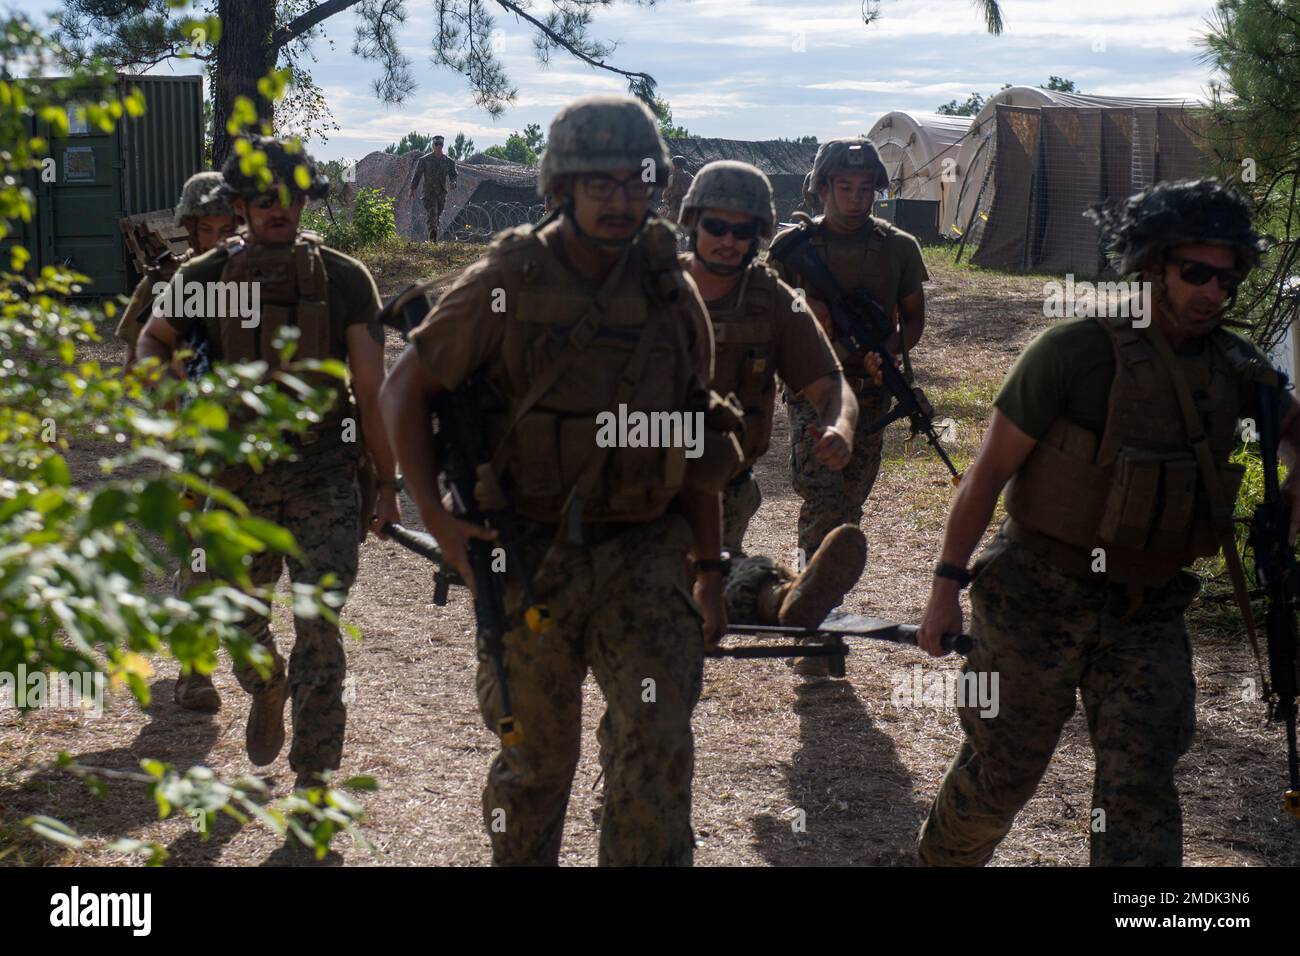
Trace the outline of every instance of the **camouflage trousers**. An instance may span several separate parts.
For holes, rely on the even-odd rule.
[[[556,544],[534,578],[534,598],[548,606],[553,626],[544,636],[516,627],[505,636],[507,676],[514,714],[523,736],[521,744],[500,750],[491,765],[483,795],[483,811],[496,865],[554,865],[558,863],[565,815],[580,750],[582,686],[589,667],[604,695],[607,770],[599,849],[600,865],[691,865],[695,840],[690,821],[694,751],[691,716],[701,691],[703,664],[701,616],[691,596],[685,557],[693,542],[690,527],[681,515],[669,514],[590,547]],[[494,667],[484,661],[477,674],[478,699],[486,724],[495,731],[502,710]],[[507,587],[507,611],[517,620],[521,599],[518,587]],[[524,549],[533,561],[539,560],[550,540]]]
[[[447,194],[443,192],[427,192],[422,195],[422,203],[425,215],[429,241],[436,241],[439,233],[439,223],[446,204]]]
[[[1016,814],[1032,796],[1049,763],[1063,727],[1075,710],[1076,689],[1082,698],[1096,761],[1090,822],[1092,866],[1180,866],[1182,859],[1182,822],[1174,766],[1193,741],[1195,690],[1184,612],[1199,588],[1199,580],[1185,571],[1163,586],[1147,590],[1134,610],[1126,587],[1069,577],[1000,533],[978,558],[971,592],[973,648],[965,672],[998,674],[996,715],[981,718],[979,707],[957,707],[966,738],[948,770],[919,835],[920,860],[931,865],[984,865],[1011,827]]]
[[[728,486],[722,494],[723,514],[723,547],[732,554],[731,569],[724,583],[724,598],[728,620],[735,623],[757,624],[777,622],[760,620],[758,608],[758,596],[763,587],[772,581],[791,581],[795,575],[786,568],[766,556],[744,554],[743,539],[749,524],[761,505],[762,497],[758,483],[751,475],[748,479]]]
[[[798,543],[806,561],[810,561],[826,535],[842,524],[859,525],[865,503],[879,474],[883,443],[883,430],[867,435],[866,428],[890,409],[891,397],[883,388],[867,388],[856,392],[860,409],[850,461],[842,471],[834,471],[817,462],[812,453],[816,441],[806,433],[807,426],[820,424],[820,416],[808,401],[788,396],[788,406],[791,434],[791,476],[793,488],[802,500],[798,522]]]
[[[273,465],[260,475],[238,475],[228,485],[256,516],[280,524],[292,533],[302,553],[301,560],[266,551],[255,555],[248,574],[258,587],[275,585],[286,562],[292,583],[314,585],[329,572],[337,577],[336,589],[346,592],[355,581],[358,565],[360,507],[356,467],[351,457],[329,455],[313,461]],[[295,641],[288,664],[287,678],[292,699],[293,738],[288,761],[294,771],[316,771],[339,768],[342,755],[346,716],[343,694],[346,660],[339,627],[320,618],[294,617]],[[251,665],[235,668],[241,688],[253,695],[277,686],[286,680],[286,669],[265,616],[249,616],[243,628],[272,654],[274,662],[271,678],[263,679]]]

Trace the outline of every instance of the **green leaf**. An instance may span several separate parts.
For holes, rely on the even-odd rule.
[[[63,456],[56,454],[45,459],[40,468],[40,473],[46,484],[50,486],[61,487],[69,487],[72,482],[71,473]]]
[[[130,496],[122,489],[117,487],[109,487],[100,491],[95,495],[90,508],[88,531],[108,526],[125,519],[128,514],[131,502]]]
[[[270,548],[279,552],[296,556],[301,553],[291,533],[282,527],[271,522],[257,517],[250,516],[236,519],[235,524],[242,530],[263,542]]]
[[[216,402],[205,400],[200,400],[192,403],[186,410],[184,414],[184,419],[186,423],[200,428],[217,431],[222,431],[229,427],[229,415],[225,408]]]
[[[74,849],[81,848],[85,843],[70,827],[58,820],[48,816],[38,815],[24,819],[23,824],[40,836],[52,842]]]

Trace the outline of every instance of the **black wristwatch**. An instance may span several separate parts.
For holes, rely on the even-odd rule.
[[[956,581],[959,585],[959,589],[965,589],[974,578],[966,568],[940,561],[934,567],[934,575]]]
[[[399,493],[404,490],[405,486],[404,478],[400,474],[390,479],[377,479],[376,484],[377,488],[381,489],[390,488]]]

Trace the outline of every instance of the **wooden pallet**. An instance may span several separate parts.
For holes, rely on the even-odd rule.
[[[188,235],[184,227],[174,224],[174,210],[169,208],[134,215],[119,220],[137,274],[143,275],[158,257],[168,252],[180,255],[188,249]]]

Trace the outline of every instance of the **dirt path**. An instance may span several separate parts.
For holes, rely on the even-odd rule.
[[[894,707],[890,692],[920,664],[927,671],[957,669],[956,659],[934,662],[910,649],[860,643],[848,660],[848,681],[803,686],[782,662],[710,662],[695,721],[697,750],[694,809],[699,865],[910,864],[918,825],[961,736],[952,710]],[[345,614],[366,636],[348,646],[351,704],[343,774],[374,774],[383,788],[365,799],[368,815],[364,828],[386,864],[485,864],[490,852],[480,824],[479,793],[496,740],[479,719],[473,691],[473,616],[465,595],[457,593],[447,609],[432,607],[429,568],[396,546],[373,539],[362,548],[361,572]],[[157,821],[155,807],[130,787],[114,786],[100,799],[77,781],[41,768],[65,749],[89,765],[131,769],[146,755],[184,766],[201,761],[230,777],[250,770],[242,744],[248,703],[228,671],[216,675],[225,708],[212,718],[189,714],[171,703],[175,663],[158,660],[151,707],[142,713],[127,696],[112,696],[105,717],[76,720],[54,712],[0,717],[0,826],[8,829],[29,812],[50,812],[93,839],[83,852],[51,851],[27,841],[8,860],[109,863],[122,859],[104,848],[111,834],[157,840],[168,847],[174,864],[260,865],[280,862],[280,842],[265,829],[222,821],[206,842],[181,819]],[[1194,614],[1199,723],[1198,740],[1178,771],[1184,804],[1188,863],[1300,865],[1300,837],[1279,812],[1284,769],[1281,732],[1263,722],[1262,704],[1243,699],[1242,682],[1254,672],[1235,617],[1202,605]],[[929,329],[915,360],[939,413],[957,419],[961,460],[974,453],[998,383],[1026,341],[1048,321],[1041,316],[1041,279],[986,276],[939,264],[929,288]],[[871,553],[867,574],[845,603],[846,608],[901,620],[919,619],[951,491],[938,460],[920,450],[905,458],[897,425],[888,436],[886,463],[865,515]],[[1075,713],[1046,777],[995,858],[996,865],[1087,864],[1092,757],[1081,713]],[[797,504],[786,475],[787,424],[781,413],[772,452],[757,468],[765,503],[747,539],[748,550],[788,556],[794,547]],[[601,697],[590,679],[584,693],[584,743],[565,832],[563,863],[595,864],[598,833],[592,822],[595,729]],[[292,776],[283,757],[268,769],[278,795],[289,792]],[[345,864],[377,862],[343,837],[335,845]],[[386,296],[410,276],[381,276]],[[791,829],[799,809],[805,812],[806,831]]]

